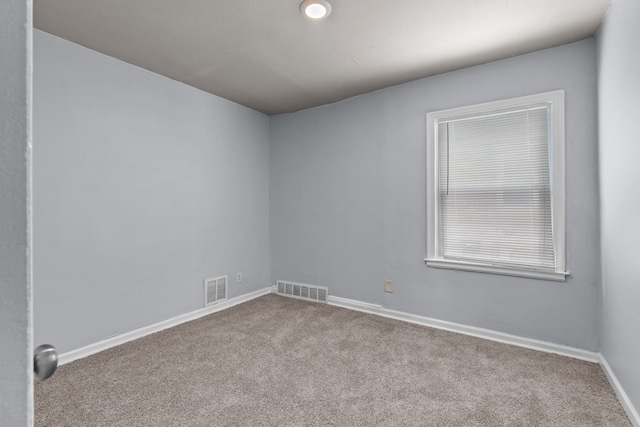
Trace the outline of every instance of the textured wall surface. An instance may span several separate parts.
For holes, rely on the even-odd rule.
[[[640,150],[640,121],[638,120],[640,92],[640,4],[637,0],[616,0],[611,7],[598,37],[599,70],[599,133],[602,253],[602,352],[636,409],[640,410],[640,290],[640,224],[638,220],[640,216],[640,172],[639,168]]]
[[[594,38],[581,42],[403,84],[327,106],[272,117],[270,131],[270,157],[272,281],[280,279],[328,286],[332,295],[379,304],[388,308],[590,350],[598,350],[598,311],[600,283],[597,148],[596,49]],[[567,265],[572,274],[565,283],[486,274],[428,268],[423,264],[426,253],[425,220],[425,142],[426,112],[543,92],[558,89],[565,89],[566,113]],[[384,293],[385,278],[395,281],[395,293]]]
[[[34,330],[36,343],[49,342],[64,352],[204,307],[203,278],[229,274],[229,297],[238,296],[269,285],[268,184],[268,116],[41,32],[34,31]],[[243,282],[235,283],[236,272],[243,272]]]
[[[30,251],[30,180],[31,72],[31,0],[8,0],[3,2],[0,13],[0,244],[0,424],[15,427],[30,426],[33,422],[33,386],[31,304]]]

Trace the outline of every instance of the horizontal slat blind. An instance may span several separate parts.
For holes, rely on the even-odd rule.
[[[550,180],[549,107],[538,107],[456,120],[438,122],[439,197],[441,254],[444,259],[477,262],[495,265],[508,265],[528,268],[553,269],[555,265],[552,224],[551,191]]]

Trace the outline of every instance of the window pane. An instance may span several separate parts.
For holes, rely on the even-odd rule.
[[[554,268],[550,176],[550,158],[548,106],[438,123],[439,198],[441,254],[444,259],[533,267]]]

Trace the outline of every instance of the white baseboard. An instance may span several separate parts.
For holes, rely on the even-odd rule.
[[[609,364],[601,353],[584,350],[567,346],[517,336],[490,330],[435,319],[397,311],[386,309],[379,305],[342,298],[330,295],[327,302],[332,305],[426,326],[472,336],[535,350],[562,355],[599,364],[629,419],[633,427],[640,427],[640,415],[614,374]]]
[[[518,336],[481,328],[449,322],[403,312],[386,309],[381,306],[329,295],[328,303],[332,305],[404,321],[425,326],[458,333],[535,350],[557,354],[577,359],[598,363],[600,359],[599,353],[562,345]]]
[[[272,292],[272,288],[268,287],[230,299],[220,303],[166,320],[122,334],[118,335],[60,355],[58,361],[60,366],[78,359],[79,359],[148,335],[213,313],[221,311]]]
[[[603,355],[600,356],[600,365],[627,415],[634,427],[640,427],[640,415],[638,411],[634,406],[629,397],[624,390],[612,370],[610,366]]]
[[[557,344],[517,336],[481,328],[454,323],[397,311],[386,309],[379,305],[342,298],[329,295],[328,304],[336,306],[426,326],[490,340],[544,352],[557,354],[590,362],[599,363],[607,379],[631,422],[634,427],[640,427],[640,415],[621,385],[603,355],[599,353]]]
[[[606,359],[599,353],[533,339],[526,338],[482,328],[459,324],[383,308],[382,306],[329,295],[327,304],[372,314],[448,331],[545,352],[557,354],[582,360],[599,363],[631,422],[634,427],[640,427],[640,415],[617,379]],[[160,322],[103,340],[95,343],[60,355],[58,361],[62,365],[145,336],[237,305],[270,293],[275,293],[276,289],[272,286],[233,298],[216,305],[197,310]]]

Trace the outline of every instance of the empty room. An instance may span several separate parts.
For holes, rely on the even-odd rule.
[[[0,11],[1,112],[0,201],[0,426],[640,426],[640,190],[640,107],[640,2],[636,0],[409,0],[153,1],[7,0]]]

